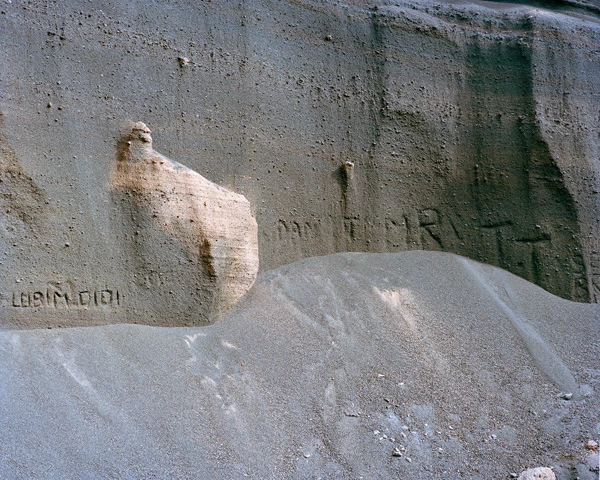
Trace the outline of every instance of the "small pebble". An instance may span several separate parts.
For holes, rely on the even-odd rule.
[[[571,400],[573,396],[574,395],[570,392],[565,392],[567,393],[561,393],[559,397],[565,400]]]
[[[392,456],[396,457],[400,457],[402,456],[402,452],[396,447],[396,449],[395,447],[392,453]]]
[[[333,39],[332,35],[326,35],[325,38],[326,41],[331,42]]]
[[[518,480],[556,480],[555,474],[550,468],[544,467],[539,467],[537,468],[529,469],[523,472],[518,476]]]
[[[585,444],[585,446],[587,449],[595,452],[598,451],[598,444],[596,441],[592,440],[588,440]]]

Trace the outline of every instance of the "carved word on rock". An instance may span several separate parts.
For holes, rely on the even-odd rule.
[[[65,289],[53,286],[49,286],[45,288],[29,291],[12,292],[11,299],[11,307],[24,308],[89,309],[92,308],[116,308],[122,305],[123,297],[118,290],[109,288],[99,289]]]
[[[216,314],[226,311],[253,285],[258,272],[258,228],[249,203],[245,197],[227,190],[211,182],[196,172],[156,152],[152,146],[151,132],[144,123],[138,122],[133,127],[127,140],[119,151],[117,166],[111,181],[112,192],[121,194],[129,209],[130,234],[135,250],[132,254],[138,272],[149,269],[168,270],[177,290],[188,290],[202,300],[189,305],[190,315],[200,315],[196,323],[211,323]],[[157,301],[153,312],[172,316],[172,311],[161,312],[161,301]],[[187,316],[183,310],[180,315]]]
[[[263,233],[268,240],[279,243],[280,252],[311,252],[323,245],[335,245],[334,236],[342,232],[346,241],[339,250],[349,247],[369,249],[369,241],[380,241],[376,251],[400,251],[414,249],[446,251],[468,256],[476,260],[501,267],[538,285],[553,293],[578,301],[588,301],[590,294],[588,290],[588,276],[585,259],[581,253],[570,251],[564,233],[552,225],[520,225],[511,220],[492,223],[470,216],[466,220],[462,214],[436,207],[404,206],[374,222],[370,222],[358,215],[349,215],[336,219],[330,217],[321,222],[305,218],[280,218]],[[592,278],[590,282],[596,296],[600,297],[600,254],[591,257]]]

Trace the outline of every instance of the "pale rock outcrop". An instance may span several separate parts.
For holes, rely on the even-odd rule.
[[[134,262],[136,284],[143,289],[157,292],[135,309],[147,310],[159,324],[168,318],[170,324],[211,323],[221,313],[229,309],[253,284],[259,268],[257,233],[257,224],[252,214],[249,202],[241,195],[232,192],[209,181],[196,172],[156,152],[152,146],[151,130],[143,123],[138,121],[133,127],[129,136],[119,151],[117,165],[111,180],[111,188],[124,213],[123,223],[129,223],[131,235],[125,237],[126,253],[133,244],[134,254],[125,256],[125,261]],[[175,301],[164,301],[171,297]]]

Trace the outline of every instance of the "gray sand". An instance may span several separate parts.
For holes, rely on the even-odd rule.
[[[558,478],[597,479],[597,455],[584,448],[585,441],[600,436],[599,305],[572,303],[552,295],[516,276],[451,254],[418,251],[395,254],[342,254],[305,260],[262,274],[253,288],[221,323],[204,328],[163,328],[133,325],[0,332],[0,478],[365,478],[505,478],[528,467],[553,466]]]

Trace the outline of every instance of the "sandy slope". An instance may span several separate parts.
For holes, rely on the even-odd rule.
[[[511,274],[449,254],[416,251],[396,254],[343,254],[300,261],[262,275],[246,297],[223,322],[210,327],[172,329],[130,325],[51,330],[5,331],[0,333],[0,478],[371,478],[506,478],[528,466],[555,466],[559,478],[597,478],[593,455],[583,447],[585,440],[600,436],[600,312],[597,306],[564,301]],[[560,398],[560,393],[573,393],[571,401]],[[402,456],[391,455],[396,447]]]

